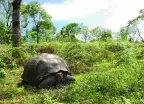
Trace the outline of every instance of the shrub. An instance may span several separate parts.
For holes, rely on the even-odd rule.
[[[0,78],[2,78],[6,77],[7,74],[4,69],[0,68]]]
[[[65,44],[64,48],[63,46],[62,48],[58,54],[67,61],[69,67],[72,72],[78,74],[78,73],[82,73],[92,71],[92,63],[89,62],[91,57],[93,56],[89,53],[87,51],[85,48],[85,45],[83,45],[80,43],[72,43],[74,44],[70,43],[66,43],[68,44]]]
[[[4,78],[7,74],[4,69],[5,67],[5,63],[4,63],[2,58],[0,58],[0,78]]]
[[[131,53],[129,55],[129,51],[126,50],[132,49],[131,50],[132,53],[133,51],[136,56],[137,54],[137,59],[142,59],[143,55],[143,45],[141,44],[139,45],[138,43],[135,45],[119,41],[111,41],[109,42],[97,41],[92,43],[72,42],[65,42],[57,43],[59,42],[44,43],[36,44],[32,43],[27,44],[23,44],[22,47],[14,48],[13,48],[10,46],[7,47],[5,46],[4,45],[5,49],[0,50],[0,55],[4,56],[3,57],[4,63],[6,64],[5,66],[9,68],[13,68],[13,66],[18,67],[22,65],[29,59],[34,56],[41,53],[50,53],[55,54],[63,58],[67,63],[71,72],[78,74],[81,73],[89,72],[98,69],[97,65],[104,62],[102,61],[104,60],[108,62],[113,62],[117,63],[116,66],[118,66],[123,63],[124,63],[129,60],[129,62],[132,60]],[[141,47],[139,51],[134,52],[136,48],[137,47]]]
[[[106,47],[107,50],[115,53],[116,52],[122,51],[126,48],[124,44],[117,42],[111,42],[107,44]]]
[[[4,70],[5,64],[6,63],[4,63],[2,58],[0,58],[0,68],[3,68]]]

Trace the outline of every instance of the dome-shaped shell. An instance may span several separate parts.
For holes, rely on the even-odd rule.
[[[45,53],[43,53],[39,55],[33,58],[32,58],[28,61],[27,62],[24,66],[24,71],[22,75],[22,77],[23,81],[28,83],[29,84],[34,85],[39,83],[41,79],[42,79],[47,76],[51,74],[54,74],[61,71],[61,72],[66,74],[70,74],[72,73],[68,72],[68,67],[64,60],[58,56],[51,54]]]

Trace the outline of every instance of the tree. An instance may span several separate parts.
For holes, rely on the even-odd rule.
[[[1,16],[0,20],[5,21],[5,24],[7,28],[10,28],[12,23],[12,0],[0,0],[0,7],[1,11],[0,12],[1,12]]]
[[[3,44],[10,44],[11,42],[12,28],[12,0],[0,0],[0,15],[1,13],[0,20],[0,43]]]
[[[63,27],[62,26],[61,35],[63,38],[68,37],[72,40],[75,40],[77,38],[75,36],[79,34],[80,33],[81,25],[77,23],[71,23],[67,25]]]
[[[35,41],[37,40],[36,34],[36,31],[34,31],[31,29],[27,30],[26,31],[26,36],[24,37],[28,38],[24,40]]]
[[[144,20],[144,9],[142,9],[139,11],[139,15],[135,18],[129,21],[128,20],[128,25],[125,27],[129,28],[127,29],[130,30],[130,34],[128,35],[130,39],[130,41],[134,41],[134,39],[138,39],[138,41],[142,40],[140,41],[144,42],[144,38],[143,38],[140,30],[138,25],[140,25],[138,24]]]
[[[107,28],[99,27],[95,27],[97,28],[93,28],[91,31],[91,33],[96,39],[106,41],[111,39],[112,38],[112,34],[111,30],[105,29]]]
[[[94,38],[99,39],[100,39],[100,29],[99,31],[100,27],[96,27],[94,28],[90,31],[91,33],[94,37]]]
[[[81,33],[82,35],[82,40],[83,38],[86,43],[90,38],[91,36],[90,37],[90,32],[88,28],[89,27],[83,26],[81,29],[80,35]]]
[[[138,12],[141,14],[138,14],[140,15],[135,18],[129,21],[128,20],[128,25],[127,26],[131,31],[132,35],[133,34],[132,38],[129,34],[130,38],[130,40],[134,40],[132,39],[138,37],[140,41],[141,40],[143,43],[144,41],[144,40],[142,36],[141,37],[141,33],[139,27],[138,28],[139,22],[140,22],[144,20],[144,9],[143,9]]]
[[[44,41],[47,41],[45,42],[51,41],[54,37],[54,36],[56,33],[56,27],[54,26],[52,26],[51,29],[47,30],[45,29],[43,30],[44,34]]]
[[[21,38],[20,25],[20,10],[21,0],[13,0],[12,7],[13,5],[13,10],[12,14],[13,12],[12,17],[13,29],[12,42],[14,47],[20,46],[21,42]]]
[[[11,35],[10,34],[12,33],[12,29],[10,32],[10,28],[9,30],[6,26],[5,28],[5,23],[1,21],[0,22],[0,44],[10,44],[11,42]]]
[[[40,36],[43,36],[45,34],[46,30],[49,30],[53,25],[51,21],[51,16],[42,8],[41,7],[37,2],[30,2],[29,4],[23,5],[22,4],[22,9],[21,14],[23,15],[25,23],[27,23],[23,26],[26,27],[27,27],[28,23],[29,23],[30,23],[31,20],[33,24],[33,25],[32,29],[29,31],[33,31],[35,34],[34,39],[35,37],[38,44],[40,41]],[[28,17],[30,21],[28,22],[28,18],[27,20]]]
[[[130,31],[128,27],[121,27],[120,29],[120,33],[119,34],[122,40],[127,40],[127,38],[130,34]]]

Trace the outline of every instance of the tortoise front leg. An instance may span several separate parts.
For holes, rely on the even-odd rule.
[[[55,86],[56,82],[56,77],[54,76],[49,76],[49,77],[41,82],[39,86],[40,89],[48,89],[53,86]]]

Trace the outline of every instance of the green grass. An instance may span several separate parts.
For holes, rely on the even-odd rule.
[[[102,71],[101,70],[84,74],[77,75],[75,76],[76,80],[76,82],[68,86],[63,86],[56,89],[47,90],[43,90],[41,91],[31,87],[27,86],[18,86],[21,80],[20,76],[22,72],[23,69],[21,68],[17,70],[7,71],[8,75],[5,79],[0,79],[0,84],[1,82],[0,89],[0,93],[1,101],[5,104],[12,103],[31,104],[38,104],[43,101],[43,104],[63,103],[64,104],[143,104],[144,102],[144,76],[144,65],[138,65],[138,64],[134,67],[126,67],[122,65],[116,68],[112,68],[108,70]]]
[[[64,58],[68,62],[70,69],[73,73],[75,78],[76,78],[76,82],[70,85],[66,86],[60,86],[54,89],[46,90],[39,90],[35,88],[28,86],[18,86],[21,81],[21,75],[23,71],[22,67],[18,65],[18,69],[10,69],[12,70],[6,68],[5,70],[7,74],[5,78],[0,78],[0,104],[40,104],[144,104],[144,57],[143,59],[144,51],[144,43],[137,43],[115,42],[98,42],[86,44],[84,43],[55,43],[45,44],[43,48],[39,48],[43,46],[42,44],[37,46],[31,45],[25,45],[23,46],[27,53],[27,56],[31,57],[41,49],[41,51],[53,50],[53,54],[54,53]],[[34,54],[30,54],[31,50],[28,48],[31,47],[35,52],[35,47],[38,47]]]

